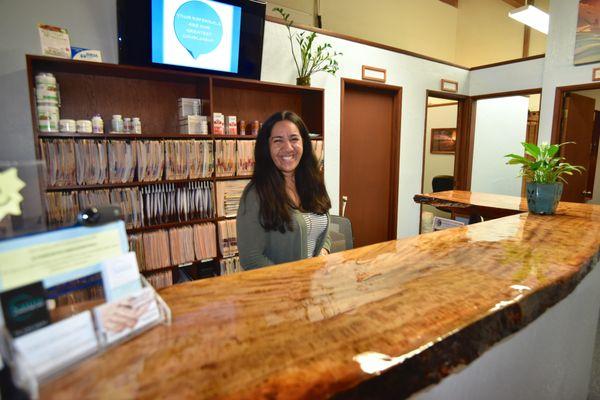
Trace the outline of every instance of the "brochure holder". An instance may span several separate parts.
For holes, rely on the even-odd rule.
[[[171,310],[163,299],[138,271],[135,255],[128,252],[124,224],[120,221],[99,227],[76,227],[19,239],[17,243],[0,243],[0,293],[3,302],[0,323],[0,351],[4,360],[10,365],[15,385],[27,391],[32,399],[38,398],[40,385],[66,371],[85,359],[105,351],[135,337],[160,324],[171,325]],[[29,265],[25,261],[16,267],[12,265],[6,266],[6,259],[15,260],[15,255],[35,253],[31,258],[43,264],[36,270],[28,269],[28,275],[36,275],[29,282],[17,270]],[[63,304],[58,301],[90,289],[94,291],[99,289],[103,292],[99,299],[86,300]],[[56,260],[56,250],[70,252],[67,258]],[[51,275],[66,263],[72,263],[57,274]],[[88,247],[82,250],[78,245],[83,239]],[[28,324],[21,330],[19,324],[24,318]],[[47,318],[39,318],[38,311]],[[38,261],[47,254],[47,260]],[[73,283],[79,286],[73,291]],[[51,299],[49,293],[57,294]]]
[[[39,386],[45,382],[63,373],[80,362],[97,354],[102,353],[111,348],[129,340],[143,333],[160,324],[171,325],[171,311],[167,304],[142,275],[141,277],[143,288],[151,291],[153,299],[156,303],[159,314],[159,318],[137,329],[132,330],[116,340],[111,342],[107,340],[105,336],[94,320],[94,332],[97,342],[97,347],[90,351],[85,351],[68,361],[49,369],[41,375],[34,374],[36,369],[29,361],[32,357],[26,356],[19,348],[5,326],[2,326],[2,339],[0,343],[0,349],[4,358],[11,367],[15,384],[28,392],[32,399],[38,398]],[[55,332],[50,331],[52,324],[16,339],[27,339],[27,335],[44,335],[47,346],[52,346],[56,339]],[[40,347],[39,352],[47,351],[47,347]],[[76,331],[71,334],[77,335]],[[76,317],[80,314],[71,317]]]

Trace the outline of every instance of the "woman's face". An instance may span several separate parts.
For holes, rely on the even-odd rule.
[[[269,140],[269,148],[271,157],[276,167],[284,174],[292,174],[298,166],[303,153],[303,144],[301,135],[297,126],[289,120],[283,120],[274,124]]]

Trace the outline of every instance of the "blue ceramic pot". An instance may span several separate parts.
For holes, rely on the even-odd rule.
[[[538,214],[554,214],[562,194],[563,186],[563,182],[549,183],[545,184],[543,183],[527,182],[526,187],[528,208],[531,213]]]

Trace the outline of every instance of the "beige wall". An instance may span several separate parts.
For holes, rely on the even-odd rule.
[[[324,29],[347,34],[372,41],[387,44],[392,46],[449,61],[453,61],[455,56],[455,48],[458,9],[436,0],[418,0],[418,7],[413,0],[380,0],[368,2],[361,0],[321,0],[320,7]]]
[[[314,20],[316,14],[315,9],[315,0],[277,0],[273,1],[267,1],[266,14],[278,17],[281,17],[278,13],[271,11],[276,7],[284,8],[290,15],[290,17],[295,23],[312,26],[315,25]]]
[[[458,9],[437,0],[379,0],[375,2],[366,2],[362,0],[319,0],[320,9],[316,9],[317,0],[275,0],[267,4],[267,13],[273,15],[272,8],[278,6],[284,7],[295,21],[302,24],[314,25],[314,15],[320,11],[324,29],[384,44],[466,66],[477,66],[522,57],[524,25],[507,17],[512,7],[501,0],[460,0]],[[541,54],[545,52],[546,36],[532,29],[529,55]],[[549,0],[536,0],[535,5],[547,12]]]
[[[507,17],[508,13],[513,7],[499,0],[460,0],[458,18],[456,62],[463,65],[470,66],[492,63],[522,57],[522,52],[524,25]]]
[[[531,28],[530,44],[530,48],[529,55],[545,54],[546,50],[546,41],[547,35],[537,31]],[[540,9],[546,12],[549,12],[549,0],[535,0],[535,6]]]

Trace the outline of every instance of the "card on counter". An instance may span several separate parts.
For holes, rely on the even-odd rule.
[[[154,293],[151,288],[145,288],[136,294],[125,297],[119,300],[104,304],[95,308],[94,313],[96,320],[96,325],[101,335],[103,342],[108,343],[112,343],[159,320],[160,314]]]
[[[50,316],[46,305],[45,290],[41,281],[40,281],[0,293],[0,301],[2,304],[2,310],[6,326],[11,335],[15,338],[44,327],[50,323]]]

